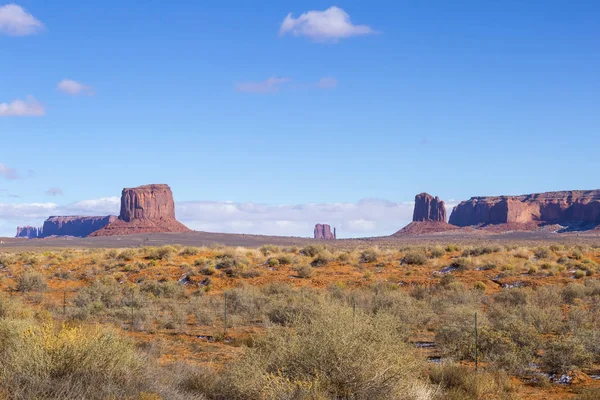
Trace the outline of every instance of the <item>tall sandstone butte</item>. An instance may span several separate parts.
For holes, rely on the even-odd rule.
[[[101,229],[108,225],[118,218],[115,216],[52,216],[45,220],[39,236],[41,238],[53,236],[62,236],[85,237],[100,229]]]
[[[120,215],[118,219],[101,230],[95,232],[90,236],[104,236],[170,232],[188,232],[190,230],[175,219],[175,207],[171,190],[169,186],[165,184],[152,184],[133,188],[126,188],[122,190]]]
[[[32,239],[40,237],[42,232],[42,228],[40,228],[29,226],[24,226],[22,227],[17,227],[17,231],[16,238],[27,238]]]
[[[413,214],[413,221],[391,236],[398,236],[432,234],[457,229],[457,227],[446,223],[446,210],[445,203],[437,197],[433,197],[427,193],[421,193],[415,196],[415,202]]]
[[[550,224],[558,224],[566,226],[600,225],[600,190],[588,190],[586,191],[564,191],[540,193],[516,196],[474,197],[457,205],[450,216],[450,224],[461,226],[496,224],[525,224],[529,223]]]
[[[316,224],[314,230],[314,238],[316,239],[327,240],[332,240],[336,239],[336,230],[334,227],[334,231],[332,234],[330,225],[326,224]]]
[[[446,222],[446,210],[445,203],[438,198],[440,197],[434,197],[426,193],[421,193],[415,196],[415,205],[413,215],[413,222],[433,221],[434,222]]]

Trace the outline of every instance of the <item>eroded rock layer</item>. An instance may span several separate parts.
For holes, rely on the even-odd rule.
[[[590,225],[600,224],[600,190],[589,190],[587,191],[567,191],[540,193],[518,196],[474,197],[457,205],[452,212],[449,222],[454,225],[463,226],[494,224],[525,224],[533,222],[541,224],[558,224],[563,226]]]
[[[421,193],[415,196],[415,204],[413,216],[413,222],[427,221],[440,222],[446,222],[446,212],[445,203],[438,198],[440,197],[434,197],[426,193]]]
[[[129,188],[123,189],[121,199],[121,207],[120,214],[118,219],[102,229],[93,233],[91,236],[104,236],[170,232],[188,232],[190,230],[175,219],[175,207],[172,193],[170,187],[164,184],[152,184],[133,188]]]
[[[336,239],[336,232],[335,227],[333,233],[332,234],[330,225],[326,224],[316,224],[314,230],[314,239],[331,240]]]
[[[27,238],[31,239],[38,238],[40,235],[41,237],[42,229],[43,228],[39,228],[30,226],[25,226],[23,227],[17,227],[17,232],[16,237],[19,238]]]
[[[42,231],[39,237],[43,238],[53,236],[64,236],[85,237],[100,229],[101,229],[108,225],[118,218],[115,216],[53,216],[44,221]]]

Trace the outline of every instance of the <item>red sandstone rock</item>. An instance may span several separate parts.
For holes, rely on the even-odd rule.
[[[113,222],[101,230],[95,232],[90,236],[104,236],[170,232],[188,232],[190,230],[175,219],[175,207],[171,190],[169,186],[164,184],[153,184],[132,188],[127,188],[122,190],[121,205],[121,209],[119,219]]]
[[[118,218],[115,216],[52,216],[45,221],[39,237],[43,238],[53,236],[64,236],[85,237],[98,230],[106,226]]]
[[[336,231],[334,227],[334,232],[332,234],[330,225],[326,224],[317,224],[314,229],[314,239],[331,240],[336,239]]]
[[[392,235],[394,237],[410,235],[414,235],[431,234],[445,232],[459,229],[459,227],[452,225],[442,221],[414,221],[409,224],[397,232]]]
[[[446,212],[445,203],[438,198],[440,197],[435,197],[435,198],[427,193],[422,193],[415,196],[415,204],[413,216],[413,222],[423,221],[446,222]]]
[[[517,196],[479,197],[474,197],[457,205],[450,216],[450,224],[461,226],[496,224],[520,224],[531,225],[531,221],[539,224],[559,224],[563,226],[572,226],[595,225],[600,224],[600,190],[590,190],[588,191],[571,191],[551,192]]]
[[[27,226],[23,227],[17,227],[17,231],[16,238],[27,238],[31,239],[38,238],[40,235],[41,237],[42,229],[43,228],[39,228],[30,226]]]

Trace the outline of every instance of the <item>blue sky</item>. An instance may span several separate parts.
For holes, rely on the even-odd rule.
[[[143,0],[90,2],[74,1],[16,0],[8,12],[0,13],[0,229],[0,235],[13,234],[14,224],[36,222],[42,214],[20,212],[35,203],[56,211],[102,212],[74,207],[78,202],[118,197],[121,188],[149,183],[170,183],[177,202],[191,204],[256,204],[277,210],[284,204],[310,210],[313,203],[326,208],[341,204],[360,208],[360,199],[385,199],[404,210],[416,193],[427,191],[446,200],[461,200],[477,195],[516,194],[554,190],[597,188],[600,111],[600,3],[593,1],[335,1],[234,1],[206,2]],[[328,215],[305,213],[295,218],[303,223],[289,225],[276,211],[265,211],[274,224],[260,227],[246,222],[234,226],[226,213],[212,225],[196,215],[211,211],[203,208],[186,222],[197,229],[309,235],[305,228]],[[343,215],[363,222],[363,230],[348,227],[346,235],[390,234],[393,227],[382,223],[393,215],[399,230],[409,216],[385,207],[374,215]],[[38,116],[13,116],[17,100],[26,102]],[[340,27],[339,12],[350,16]],[[322,13],[336,5],[336,13]]]

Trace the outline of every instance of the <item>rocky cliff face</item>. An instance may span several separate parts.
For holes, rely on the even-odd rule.
[[[98,230],[106,226],[116,220],[117,216],[90,216],[52,216],[45,221],[41,233],[38,237],[61,236],[85,237]]]
[[[314,230],[314,239],[331,240],[336,239],[336,231],[334,227],[334,231],[332,234],[330,225],[326,224],[316,224]]]
[[[123,189],[121,199],[121,208],[119,218],[101,230],[95,232],[90,236],[101,236],[124,235],[148,233],[175,232],[188,232],[190,230],[175,219],[175,207],[172,193],[170,187],[164,184],[154,184],[131,188]]]
[[[436,222],[446,222],[446,212],[445,203],[438,198],[440,197],[434,197],[426,193],[422,193],[415,196],[415,204],[413,216],[413,222],[431,221]]]
[[[41,237],[42,229],[43,228],[39,228],[30,226],[25,226],[23,227],[17,227],[17,232],[16,237],[19,238],[27,238],[31,239],[38,238],[40,235]]]
[[[461,226],[493,224],[527,224],[533,222],[544,224],[559,224],[564,226],[587,225],[600,224],[600,190],[591,190],[587,191],[567,191],[540,193],[518,196],[474,197],[457,205],[450,216],[450,224]]]

